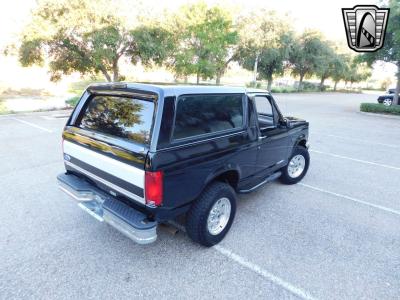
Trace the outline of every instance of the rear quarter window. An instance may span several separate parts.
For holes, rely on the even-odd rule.
[[[178,98],[173,136],[174,140],[193,137],[206,134],[218,133],[223,131],[241,128],[243,127],[243,94],[217,94],[211,95],[204,94],[200,95],[185,95]]]
[[[103,95],[98,95],[92,97],[84,109],[80,121],[77,126],[84,129],[112,136],[127,139],[142,144],[149,144],[154,111],[154,102],[127,97]]]

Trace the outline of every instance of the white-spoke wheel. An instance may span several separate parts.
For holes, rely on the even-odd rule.
[[[298,154],[293,157],[292,158],[289,163],[288,168],[288,175],[292,178],[296,178],[300,176],[303,172],[305,168],[306,164],[306,163],[305,159],[303,155]]]
[[[391,106],[392,104],[392,99],[387,98],[383,100],[383,104],[386,106]]]
[[[224,197],[215,202],[210,211],[208,216],[207,223],[207,228],[210,234],[213,235],[217,235],[223,231],[228,223],[228,222],[230,218],[231,210],[231,204],[228,198]]]

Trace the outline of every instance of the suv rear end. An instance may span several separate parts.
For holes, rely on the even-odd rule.
[[[153,242],[156,238],[156,229],[157,223],[151,210],[162,202],[162,171],[152,172],[148,169],[148,152],[150,151],[158,100],[160,96],[158,90],[138,89],[133,89],[124,84],[103,84],[88,87],[65,126],[63,134],[63,144],[64,160],[66,172],[58,176],[59,185],[62,190],[78,201],[78,205],[97,219],[108,223],[135,241],[143,244]]]

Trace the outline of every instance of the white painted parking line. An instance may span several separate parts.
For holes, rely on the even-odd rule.
[[[331,195],[358,203],[364,205],[381,210],[394,214],[399,215],[400,217],[400,211],[395,210],[387,207],[361,200],[356,198],[341,194],[333,192],[317,187],[302,183],[298,183],[298,185],[320,192]]]
[[[316,299],[307,292],[302,289],[295,286],[279,277],[275,275],[255,264],[249,261],[243,257],[220,245],[216,245],[211,247],[221,254],[237,263],[261,276],[286,290],[292,294],[302,299],[307,300],[312,300]],[[170,224],[178,229],[183,232],[186,233],[185,227],[181,225],[174,221],[169,221]]]
[[[45,128],[30,122],[16,118],[10,118],[12,119],[22,123],[29,126],[45,131],[50,133],[54,132],[52,130]]]
[[[340,155],[326,152],[316,150],[312,150],[310,149],[309,151],[314,153],[326,155],[338,158],[345,159],[357,162],[366,164],[373,165],[377,166],[391,169],[398,170],[400,171],[400,167],[393,166],[369,161],[363,160],[358,159]]]
[[[378,145],[387,147],[396,148],[400,148],[400,145],[389,144],[385,143],[376,142],[363,139],[348,137],[336,135],[329,134],[315,133],[318,135],[331,137],[340,139],[349,140],[360,142],[366,144],[374,145]]]
[[[225,248],[219,245],[216,245],[212,247],[220,253],[225,256],[246,268],[254,272],[275,284],[281,287],[292,294],[302,299],[309,300],[316,299],[307,292],[302,289],[295,286],[275,275],[255,264]]]

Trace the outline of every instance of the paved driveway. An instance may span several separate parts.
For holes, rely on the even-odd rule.
[[[230,232],[220,245],[207,249],[192,243],[183,231],[173,235],[165,230],[160,230],[157,242],[147,246],[138,246],[111,228],[98,222],[80,209],[57,188],[55,176],[63,170],[60,134],[66,119],[54,113],[45,113],[0,117],[0,299],[81,299],[134,298],[145,297],[174,299],[182,298],[337,299],[399,299],[400,292],[400,118],[364,115],[358,112],[359,102],[376,100],[374,95],[351,94],[305,94],[275,95],[284,114],[306,118],[310,122],[311,166],[308,174],[300,184],[288,186],[275,182],[252,194],[240,196],[237,216]]]

